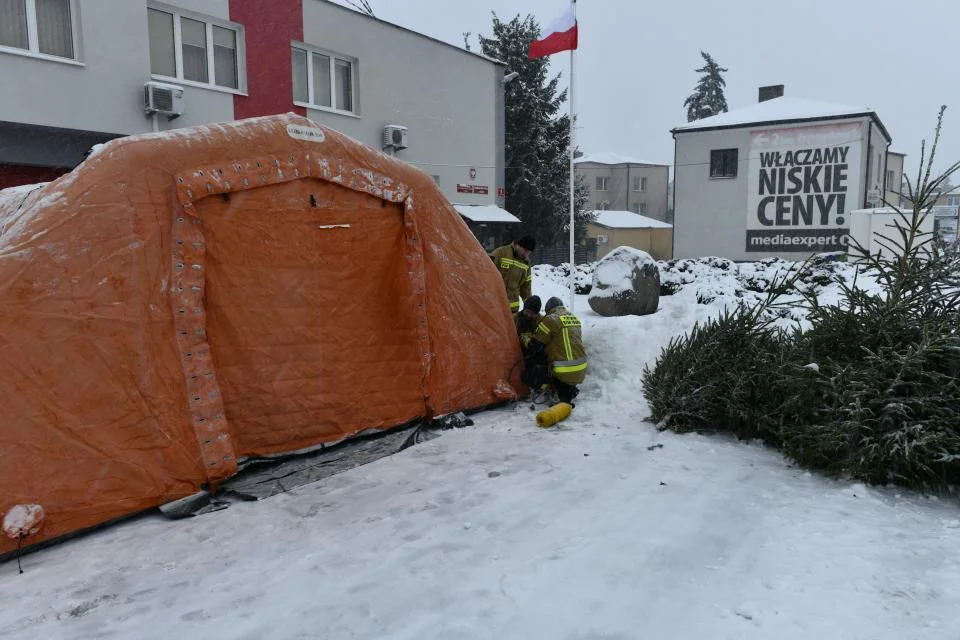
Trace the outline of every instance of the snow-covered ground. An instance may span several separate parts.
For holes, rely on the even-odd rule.
[[[734,276],[692,264],[696,277],[650,316],[606,319],[592,313],[582,295],[574,303],[583,321],[592,367],[573,416],[555,429],[537,430],[531,409],[524,403],[479,414],[474,426],[452,431],[388,458],[260,502],[234,504],[227,510],[176,522],[152,514],[25,557],[22,577],[12,562],[0,566],[0,638],[219,638],[350,638],[697,639],[944,639],[960,637],[960,508],[955,502],[827,479],[792,467],[777,452],[723,438],[661,433],[644,420],[648,412],[641,393],[641,374],[669,339],[743,295]],[[567,291],[539,269],[534,290],[544,299]],[[823,298],[836,297],[836,285],[828,285]]]

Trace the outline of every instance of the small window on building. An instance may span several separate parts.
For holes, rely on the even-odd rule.
[[[293,64],[293,93],[294,101],[304,106],[352,113],[356,113],[355,94],[355,69],[356,61],[328,52],[313,50],[304,45],[296,45],[292,47]]]
[[[0,0],[0,46],[20,49],[34,53],[75,60],[73,10],[73,0]]]
[[[737,177],[738,167],[738,149],[734,148],[732,149],[711,150],[710,161],[710,178],[733,178]]]
[[[209,79],[208,72],[208,64],[206,32],[206,25],[202,22],[186,18],[181,18],[181,43],[183,74],[183,79],[204,83],[208,83]]]
[[[307,103],[309,100],[309,93],[307,81],[308,75],[308,55],[306,51],[296,48],[292,48],[293,97],[295,102]]]
[[[240,90],[243,66],[242,52],[243,34],[242,26],[196,15],[180,15],[178,11],[150,7],[148,11],[148,25],[151,73],[155,76],[181,81],[187,81],[230,89]]]
[[[640,203],[635,203],[631,204],[631,211],[638,214],[643,214],[647,213],[647,203],[644,202]]]
[[[633,191],[638,192],[645,192],[647,188],[647,177],[635,177],[633,181]]]
[[[609,183],[609,177],[596,177],[596,191],[607,191]]]
[[[214,58],[215,82],[218,86],[228,87],[235,89],[239,88],[237,42],[237,35],[236,31],[218,26],[213,26],[213,54]]]
[[[894,181],[895,179],[893,170],[887,170],[886,175],[886,187],[888,190],[892,190],[896,188],[894,185]]]
[[[430,177],[432,177],[435,183],[439,186],[440,184],[440,176],[438,175],[433,175]]]

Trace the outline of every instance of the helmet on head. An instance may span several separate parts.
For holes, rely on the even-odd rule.
[[[534,251],[536,246],[536,242],[534,238],[530,235],[526,235],[517,240],[516,239],[516,244],[521,247],[530,251]]]
[[[535,295],[532,295],[525,301],[523,307],[525,310],[529,310],[538,313],[540,312],[542,303],[540,297]]]
[[[557,297],[551,297],[547,302],[545,306],[545,313],[549,314],[554,308],[563,306],[563,302]]]

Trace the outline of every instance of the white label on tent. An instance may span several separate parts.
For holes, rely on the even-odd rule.
[[[321,143],[325,141],[325,135],[322,129],[314,127],[308,127],[292,124],[287,126],[287,133],[292,138],[301,140]]]

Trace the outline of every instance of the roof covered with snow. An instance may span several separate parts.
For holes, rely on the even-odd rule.
[[[751,125],[863,116],[872,116],[882,126],[874,111],[870,107],[842,105],[792,97],[780,97],[675,127],[671,132],[681,132],[717,128],[732,128]]]
[[[610,228],[634,229],[657,228],[672,228],[671,224],[628,211],[599,210],[594,212],[596,215],[595,224]]]
[[[665,166],[670,166],[666,163],[651,162],[611,152],[599,152],[601,153],[588,154],[575,159],[575,164],[590,163],[608,165],[631,164]]]
[[[468,219],[473,222],[486,223],[517,223],[521,222],[517,217],[503,209],[495,205],[471,205],[455,204],[454,207],[460,215]]]

